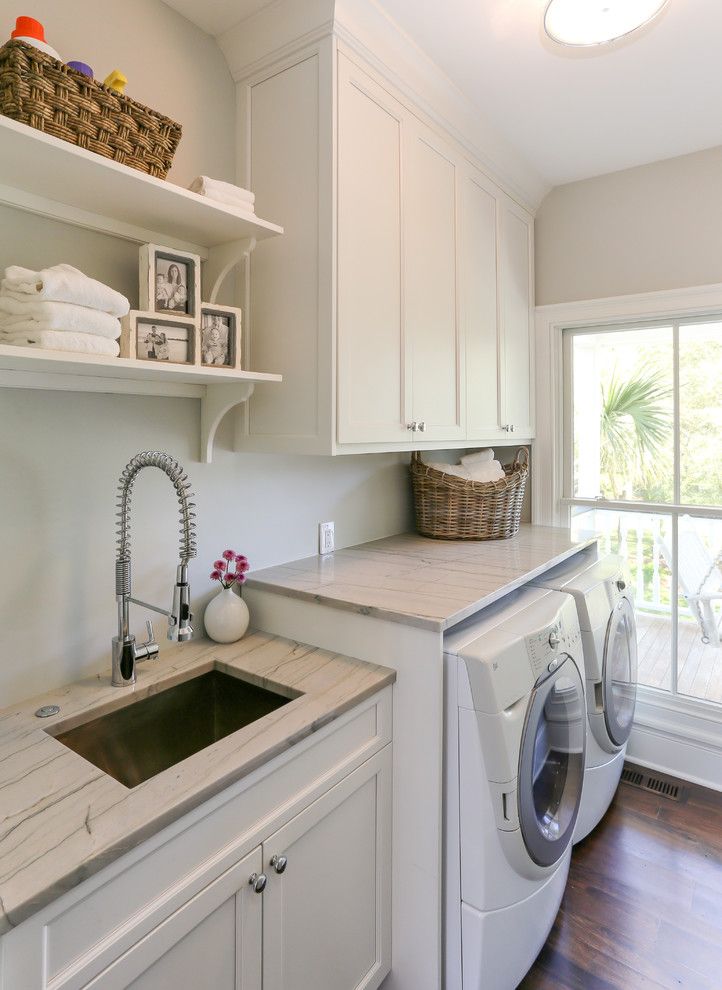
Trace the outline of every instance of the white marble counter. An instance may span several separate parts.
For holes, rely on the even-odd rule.
[[[163,649],[159,661],[139,666],[137,686],[123,689],[110,686],[110,671],[0,711],[0,934],[11,929],[39,909],[146,838],[392,682],[396,675],[392,670],[263,633],[252,633],[237,644],[221,645],[202,640]],[[51,733],[64,730],[215,668],[292,698],[290,702],[130,790],[59,742]],[[33,713],[42,705],[60,705],[60,714],[40,721]]]
[[[255,572],[249,582],[250,587],[428,628],[446,630],[596,541],[593,535],[576,539],[566,529],[525,525],[516,536],[508,540],[480,542],[431,540],[412,534],[404,534],[337,551],[324,557],[316,556]]]

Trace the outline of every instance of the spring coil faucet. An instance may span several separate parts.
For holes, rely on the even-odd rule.
[[[129,686],[136,682],[136,663],[158,656],[159,647],[154,638],[152,623],[147,622],[148,640],[138,647],[129,629],[129,607],[131,602],[168,617],[168,640],[182,642],[192,639],[193,635],[187,567],[189,560],[196,556],[195,512],[192,489],[186,473],[178,461],[165,452],[147,451],[133,457],[122,472],[117,492],[117,553],[115,571],[118,614],[118,635],[112,639],[112,685],[117,686]],[[174,485],[178,499],[180,522],[180,556],[170,612],[131,596],[131,537],[130,514],[133,485],[140,471],[147,467],[157,467],[165,473]]]

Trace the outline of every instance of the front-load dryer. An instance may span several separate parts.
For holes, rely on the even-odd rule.
[[[635,710],[637,685],[637,638],[633,596],[629,590],[622,559],[614,554],[595,561],[590,551],[583,551],[534,581],[533,585],[570,593],[575,600],[582,633],[588,718],[588,733],[584,789],[574,837],[575,844],[586,837],[604,816],[615,794],[621,774]]]
[[[447,990],[511,990],[519,984],[543,945],[554,922],[567,880],[573,834],[581,798],[585,756],[586,725],[581,637],[574,600],[566,594],[526,588],[445,636],[446,737],[445,742],[445,969]]]

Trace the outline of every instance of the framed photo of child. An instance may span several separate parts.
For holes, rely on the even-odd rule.
[[[157,365],[168,364],[196,365],[199,351],[198,342],[198,331],[195,321],[187,317],[168,314],[159,316],[151,312],[131,311],[122,321],[120,344],[120,357],[152,362]]]
[[[200,312],[200,348],[201,364],[205,367],[222,367],[236,369],[241,368],[241,330],[242,314],[240,309],[202,302]]]
[[[200,302],[200,276],[201,260],[198,256],[151,244],[141,246],[139,259],[140,279],[140,310],[161,313],[170,313],[195,318],[199,312]]]

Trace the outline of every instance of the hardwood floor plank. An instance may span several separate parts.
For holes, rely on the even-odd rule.
[[[574,850],[567,890],[550,937],[528,975],[520,985],[520,990],[718,990],[722,987],[722,794],[683,782],[680,802],[623,783],[601,826]]]

